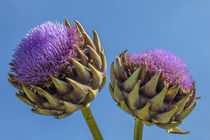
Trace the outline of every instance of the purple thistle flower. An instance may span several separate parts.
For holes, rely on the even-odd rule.
[[[186,63],[173,54],[170,53],[162,50],[160,49],[154,49],[153,51],[149,52],[144,52],[139,55],[127,55],[126,58],[128,63],[132,63],[139,66],[145,64],[145,62],[148,68],[148,69],[154,73],[156,73],[160,68],[161,70],[161,74],[166,80],[170,85],[175,85],[180,79],[180,88],[181,88],[186,91],[188,91],[192,89],[193,87],[193,82],[191,76],[187,70],[186,67]]]
[[[116,57],[116,64],[113,62],[110,69],[110,83],[109,87],[110,93],[113,99],[121,109],[127,113],[132,115],[135,119],[137,124],[143,126],[144,124],[150,126],[154,124],[161,128],[166,129],[168,133],[182,134],[186,134],[190,132],[184,132],[175,127],[180,125],[183,120],[189,115],[196,106],[196,102],[194,102],[196,98],[196,91],[195,84],[192,79],[189,73],[186,69],[186,64],[180,59],[174,55],[168,52],[164,51],[160,49],[154,49],[153,51],[147,52],[145,51],[137,55],[126,54],[126,51],[122,52],[119,56]],[[136,128],[134,132],[139,131]]]
[[[75,26],[71,26],[67,19],[65,19],[65,26],[58,23],[47,22],[31,30],[20,43],[15,51],[12,62],[10,64],[12,73],[8,73],[8,82],[20,92],[15,94],[22,102],[32,107],[32,112],[40,115],[53,116],[57,119],[62,119],[81,109],[83,113],[87,114],[87,107],[95,98],[98,93],[104,86],[107,79],[105,74],[106,70],[106,60],[103,49],[100,43],[100,39],[96,31],[93,31],[93,36],[94,40],[92,40],[78,21],[75,21]]]
[[[57,77],[62,73],[60,72],[70,69],[70,58],[76,57],[76,48],[79,44],[79,35],[77,32],[76,28],[68,28],[58,23],[47,22],[31,30],[26,36],[20,43],[17,48],[15,54],[13,55],[12,66],[12,71],[14,74],[14,79],[25,84],[30,85],[38,85],[44,83],[50,80],[50,75]]]

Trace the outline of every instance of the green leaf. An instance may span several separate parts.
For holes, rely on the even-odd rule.
[[[159,94],[152,98],[150,102],[151,102],[151,110],[156,111],[160,111],[163,105],[163,103],[165,96],[168,86],[165,84],[164,88],[162,90]]]
[[[115,102],[117,102],[117,101],[114,96],[114,92],[112,88],[111,84],[109,84],[109,90],[112,97]]]
[[[155,116],[154,117],[153,119],[152,117],[152,121],[155,123],[168,123],[173,116],[176,112],[178,108],[177,106],[173,106],[175,107],[171,110],[167,112],[160,114],[159,114]]]
[[[54,115],[55,120],[56,119],[62,119],[67,117],[72,114],[70,113],[65,113],[61,114],[57,115],[58,114]]]
[[[45,97],[48,101],[48,102],[54,106],[55,107],[60,105],[57,98],[50,94],[46,91],[39,87],[33,86],[31,87],[37,90],[36,91],[40,94],[40,95]]]
[[[116,57],[116,62],[115,73],[116,77],[121,80],[126,80],[127,78],[127,73],[125,71],[123,66],[122,65],[121,60],[119,56]]]
[[[119,103],[122,98],[122,94],[118,86],[118,81],[115,82],[114,91],[114,96],[115,100]]]
[[[140,71],[140,68],[136,69],[133,73],[126,81],[122,83],[122,86],[125,91],[130,92],[134,87],[138,79]]]
[[[60,101],[60,103],[62,103],[65,107],[66,111],[65,109],[65,112],[72,113],[76,111],[82,107],[81,105],[73,104],[69,102],[65,101]]]
[[[128,94],[127,93],[126,99],[127,97],[127,102],[129,106],[132,110],[135,110],[137,105],[139,105],[139,91],[140,81],[138,81],[132,91]]]
[[[22,101],[24,103],[32,107],[34,107],[34,105],[24,94],[20,94],[16,93],[16,97]]]
[[[100,53],[101,51],[101,45],[99,37],[96,31],[94,29],[93,31],[94,39],[94,43],[96,47],[97,52]]]
[[[22,83],[22,88],[25,93],[30,100],[35,103],[37,102],[41,102],[43,100],[41,98],[28,88]]]
[[[166,100],[170,101],[174,100],[174,99],[176,96],[179,90],[179,82],[172,87],[167,90],[166,96]]]
[[[88,65],[91,70],[92,76],[93,77],[92,80],[92,88],[94,89],[99,88],[100,84],[101,86],[103,75],[104,74],[99,71],[89,63]]]
[[[142,109],[138,110],[137,110],[133,113],[136,114],[137,117],[143,120],[145,120],[145,121],[150,119],[151,117],[149,112],[150,104],[151,103],[147,103]]]
[[[176,113],[178,114],[182,111],[183,111],[184,108],[186,103],[187,103],[188,97],[190,96],[185,96],[184,98],[179,101],[176,105],[177,105],[178,109]]]
[[[182,124],[181,123],[181,122],[172,121],[171,123],[167,124],[157,124],[158,127],[165,129],[169,129],[174,128]]]
[[[140,90],[143,91],[146,96],[151,97],[155,96],[156,94],[156,89],[160,75],[161,71],[159,70],[160,71],[156,72],[154,76],[143,86],[142,86]]]
[[[87,86],[79,83],[78,82],[73,80],[74,79],[66,78],[66,80],[70,83],[78,97],[85,98],[89,92],[90,87]]]
[[[101,57],[102,61],[102,68],[101,69],[103,73],[105,73],[107,68],[107,64],[106,59],[104,52],[100,52]]]
[[[66,94],[70,92],[72,87],[71,86],[69,83],[63,81],[58,79],[51,75],[50,76],[52,81],[59,93],[62,95]]]
[[[130,109],[123,100],[120,100],[120,103],[118,105],[122,110],[129,114],[132,114],[132,111]]]
[[[77,51],[78,55],[81,60],[81,63],[85,66],[87,66],[88,62],[88,57],[83,53],[84,52],[80,50],[78,46]]]
[[[116,80],[115,72],[114,67],[114,62],[112,62],[110,70],[110,82],[112,87],[114,87]]]
[[[181,113],[177,115],[175,120],[179,120],[180,121],[186,118],[192,111],[195,107],[197,103],[195,101],[195,103],[183,111]]]
[[[32,112],[40,115],[53,116],[57,114],[61,114],[65,111],[55,110],[43,109],[36,107],[34,107],[36,108],[31,110]]]
[[[89,52],[91,57],[94,61],[93,62],[96,66],[98,70],[100,70],[102,66],[102,60],[98,53],[91,47],[88,45],[87,44],[87,48]]]
[[[90,80],[91,76],[90,72],[88,71],[86,67],[77,61],[73,59],[71,59],[72,62],[75,67],[77,74],[80,80],[84,80],[82,81],[87,82]]]
[[[106,75],[103,79],[101,84],[99,88],[99,92],[102,90],[105,85],[107,81],[107,77]]]

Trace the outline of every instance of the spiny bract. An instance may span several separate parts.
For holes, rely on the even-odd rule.
[[[176,127],[181,124],[183,119],[189,115],[196,105],[195,98],[196,91],[195,90],[195,85],[191,77],[186,69],[186,64],[182,60],[178,58],[174,55],[168,52],[159,49],[155,49],[150,52],[144,52],[139,55],[133,55],[129,54],[127,55],[125,51],[119,56],[116,57],[116,66],[114,66],[114,62],[112,63],[110,73],[110,92],[115,102],[117,102],[119,107],[126,112],[133,115],[135,118],[140,119],[143,123],[147,125],[151,125],[156,124],[157,126],[168,130],[169,133],[184,134],[189,132],[183,132]]]
[[[25,37],[18,46],[11,62],[11,72],[8,79],[11,85],[12,85],[20,91],[16,95],[21,101],[33,107],[32,112],[43,115],[53,116],[58,119],[66,117],[85,106],[89,106],[91,102],[96,96],[98,92],[102,89],[106,82],[106,78],[105,74],[106,70],[106,61],[97,32],[93,31],[94,41],[92,41],[79,22],[75,21],[76,26],[72,27],[66,19],[65,21],[65,26],[58,23],[47,22],[35,28],[30,32]]]

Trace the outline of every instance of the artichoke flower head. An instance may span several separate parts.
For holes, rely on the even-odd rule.
[[[174,55],[168,52],[159,49],[155,49],[150,52],[144,52],[139,55],[135,55],[127,54],[124,52],[119,56],[116,57],[116,66],[114,66],[114,62],[112,63],[110,73],[110,86],[109,86],[112,97],[121,109],[130,114],[136,118],[141,120],[144,124],[149,126],[154,124],[161,128],[166,129],[170,133],[181,134],[185,134],[189,132],[183,132],[176,127],[181,124],[183,119],[189,115],[196,105],[195,98],[195,84],[186,68],[186,64],[180,59]]]
[[[53,116],[58,119],[66,117],[84,106],[89,106],[98,93],[103,87],[106,82],[106,78],[105,74],[106,70],[106,61],[103,50],[101,46],[99,38],[96,32],[93,30],[94,37],[94,41],[92,41],[79,22],[75,21],[76,26],[72,27],[66,19],[65,22],[65,26],[59,23],[47,22],[31,30],[19,44],[16,50],[11,63],[11,72],[8,79],[11,85],[12,85],[20,91],[16,95],[21,101],[33,107],[32,112],[42,115]]]

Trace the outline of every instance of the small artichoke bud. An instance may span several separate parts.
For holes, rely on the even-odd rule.
[[[140,119],[145,125],[151,125],[155,124],[159,127],[167,130],[167,132],[177,134],[185,134],[190,132],[183,132],[176,127],[180,125],[185,118],[190,114],[196,105],[194,101],[196,97],[195,82],[193,82],[191,77],[186,69],[186,64],[181,60],[174,55],[168,52],[162,51],[164,50],[155,49],[150,52],[144,52],[139,55],[131,55],[124,52],[119,56],[116,57],[116,64],[114,67],[114,62],[112,63],[110,71],[110,83],[109,87],[111,95],[113,99],[121,109],[130,114],[136,118]]]
[[[42,115],[53,116],[58,119],[64,118],[85,106],[88,107],[105,84],[107,79],[105,75],[106,69],[106,59],[103,50],[101,46],[99,37],[95,30],[93,31],[94,41],[92,41],[79,22],[75,20],[75,27],[70,25],[66,18],[65,21],[65,26],[58,23],[47,22],[35,28],[30,32],[26,36],[20,43],[17,48],[10,64],[11,68],[11,72],[8,79],[10,84],[20,91],[15,95],[23,102],[32,107],[32,112]]]

